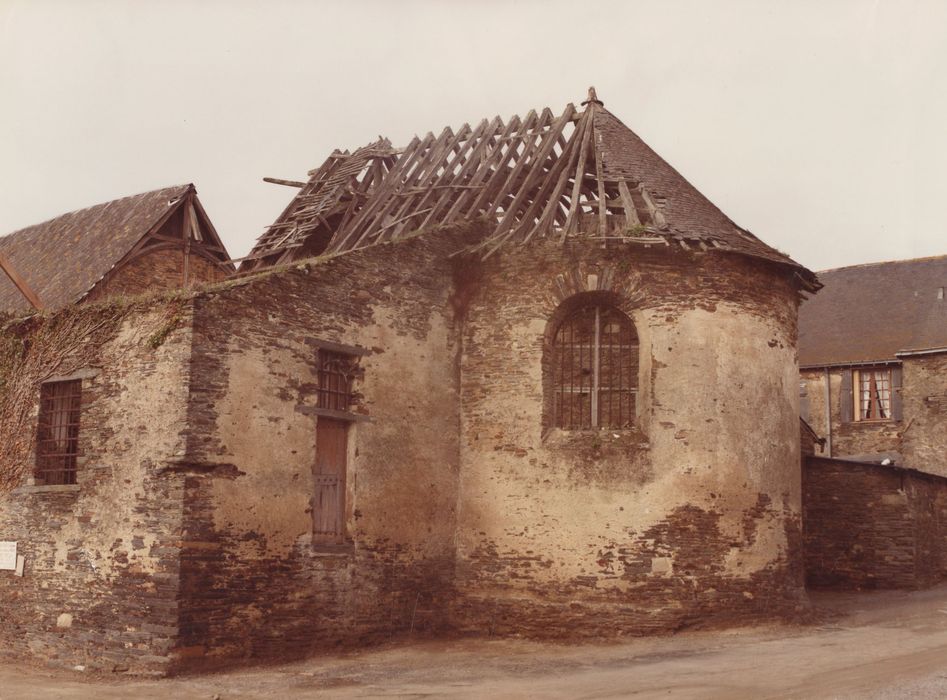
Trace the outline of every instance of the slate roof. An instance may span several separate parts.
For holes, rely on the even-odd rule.
[[[134,247],[136,243],[169,214],[194,185],[184,184],[133,195],[65,214],[45,222],[24,228],[0,238],[0,252],[5,254],[34,291],[47,309],[61,308],[79,300]],[[31,307],[5,274],[0,271],[0,311],[17,314],[32,311]]]
[[[824,287],[816,295],[804,302],[800,310],[799,359],[801,366],[821,366],[895,360],[897,353],[915,350],[947,348],[947,299],[939,298],[947,284],[947,255],[934,257],[852,266],[819,272],[818,276]]]
[[[592,90],[580,109],[570,103],[558,117],[549,108],[504,122],[500,117],[412,139],[406,148],[396,148],[385,138],[352,152],[335,151],[310,177],[274,224],[260,238],[240,269],[246,271],[322,252],[340,253],[451,224],[483,218],[497,222],[492,234],[472,250],[486,258],[504,246],[545,238],[560,241],[583,237],[741,253],[795,268],[804,282],[815,285],[814,274],[734,223],[607,109]]]

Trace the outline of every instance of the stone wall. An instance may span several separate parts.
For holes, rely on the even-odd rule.
[[[63,486],[35,485],[31,474],[40,384],[31,384],[24,395],[29,413],[28,438],[20,455],[7,452],[0,469],[21,474],[14,490],[0,494],[0,540],[16,540],[19,553],[25,556],[24,576],[0,570],[0,651],[10,656],[29,656],[54,665],[106,670],[165,671],[177,634],[178,557],[184,488],[182,480],[167,471],[174,455],[183,452],[190,345],[189,312],[184,304],[157,302],[145,308],[84,307],[81,311],[65,311],[51,318],[28,322],[26,357],[48,359],[24,365],[40,373],[35,379],[82,378],[78,484]],[[84,329],[75,345],[43,346],[52,336],[62,340],[65,334],[43,332],[63,319]],[[25,435],[1,434],[2,442],[15,441]]]
[[[468,270],[461,373],[462,430],[458,549],[458,596],[452,616],[459,629],[481,633],[524,633],[555,636],[643,633],[701,622],[757,618],[794,611],[803,601],[797,371],[795,363],[797,297],[792,282],[773,269],[741,258],[637,246],[601,247],[536,243],[518,251],[505,251],[476,270]],[[634,320],[640,342],[638,418],[635,429],[581,432],[544,429],[544,352],[555,330],[549,326],[562,304],[579,293],[616,304]]]
[[[936,584],[947,578],[947,479],[896,467],[811,457],[807,461],[804,483],[806,576],[809,586],[851,589],[876,588],[918,588]]]
[[[157,291],[184,288],[184,252],[179,248],[162,248],[142,255],[112,271],[105,279],[94,287],[87,298],[92,302],[112,297],[133,297]],[[223,280],[226,272],[220,266],[204,257],[196,254],[189,254],[188,259],[188,287],[194,287]]]
[[[831,390],[831,454],[835,457],[866,457],[896,453],[901,456],[900,465],[947,477],[947,353],[909,356],[902,357],[902,420],[842,422],[840,404],[842,375],[846,368],[831,368],[828,372]],[[804,396],[802,415],[820,436],[827,437],[825,402],[825,369],[805,369],[800,374]]]
[[[824,440],[817,435],[808,424],[800,419],[800,438],[802,464],[804,468],[806,458],[817,454],[821,454],[824,450]]]
[[[904,380],[903,399],[905,423],[902,451],[905,465],[943,476],[947,476],[947,352],[940,354],[920,355],[903,358],[903,372]]]
[[[790,615],[804,607],[797,371],[795,363],[797,291],[788,273],[741,256],[658,248],[536,244],[480,261],[448,257],[474,232],[456,229],[306,262],[203,290],[169,315],[156,307],[134,310],[91,362],[82,443],[85,461],[78,489],[22,491],[0,499],[0,539],[23,539],[28,565],[23,580],[0,571],[0,602],[17,613],[6,629],[11,653],[34,653],[61,663],[164,671],[305,655],[317,650],[443,630],[570,637],[665,631],[688,625]],[[579,295],[615,304],[632,318],[640,341],[635,425],[623,430],[562,431],[549,418],[549,346],[562,309]],[[330,546],[314,544],[311,505],[317,427],[318,347],[363,349],[355,419],[349,423],[345,542]]]
[[[194,365],[186,460],[186,533],[181,572],[181,664],[202,666],[234,659],[288,658],[339,645],[381,640],[399,633],[432,631],[446,625],[445,607],[453,576],[458,457],[457,348],[451,297],[453,272],[445,254],[459,245],[449,235],[435,235],[302,264],[203,295],[196,302]],[[340,547],[313,546],[311,504],[316,443],[316,353],[319,340],[369,349],[360,362],[365,374],[355,387],[362,396],[356,410],[367,418],[349,425],[347,542]]]
[[[900,420],[878,421],[842,421],[840,399],[843,373],[846,368],[831,368],[828,373],[830,386],[831,418],[831,456],[862,456],[898,452],[901,446],[900,434],[905,422]],[[827,437],[825,399],[825,369],[805,369],[799,373],[805,395],[802,416],[821,437]]]

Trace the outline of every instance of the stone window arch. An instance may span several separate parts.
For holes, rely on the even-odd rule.
[[[579,294],[560,307],[551,323],[551,334],[547,340],[546,389],[547,426],[568,430],[625,429],[635,426],[638,392],[639,340],[633,321],[615,304],[611,294]]]

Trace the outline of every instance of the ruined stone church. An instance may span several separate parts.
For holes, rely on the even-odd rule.
[[[156,210],[124,227],[127,242],[102,254],[105,269],[54,300],[43,286],[54,264],[14,255],[19,233],[0,240],[9,275],[3,309],[16,316],[0,334],[0,540],[14,547],[15,570],[0,570],[0,643],[8,652],[72,666],[164,672],[251,659],[283,658],[410,633],[524,634],[557,637],[642,634],[702,623],[792,616],[804,606],[796,317],[801,297],[820,286],[814,274],[731,221],[606,108],[592,91],[582,104],[430,133],[399,148],[382,139],[356,150],[334,152],[297,187],[299,191],[235,271],[190,188],[178,215],[179,192],[152,197]],[[105,287],[109,280],[143,280],[131,267],[150,248],[147,285]],[[109,241],[119,226],[106,222],[89,227]],[[24,315],[30,296],[48,311]]]

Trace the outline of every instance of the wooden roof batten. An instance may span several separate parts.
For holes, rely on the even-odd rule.
[[[493,227],[486,237],[461,252],[488,258],[504,247],[542,239],[561,242],[576,238],[679,247],[689,250],[726,250],[796,267],[808,281],[812,273],[736,225],[607,110],[592,87],[579,109],[570,103],[557,117],[549,108],[504,121],[499,117],[459,128],[415,138],[403,149],[395,149],[383,138],[351,153],[335,151],[306,183],[267,178],[272,183],[302,187],[274,224],[263,234],[239,270],[247,272],[317,254],[339,254],[426,231],[484,219]]]

